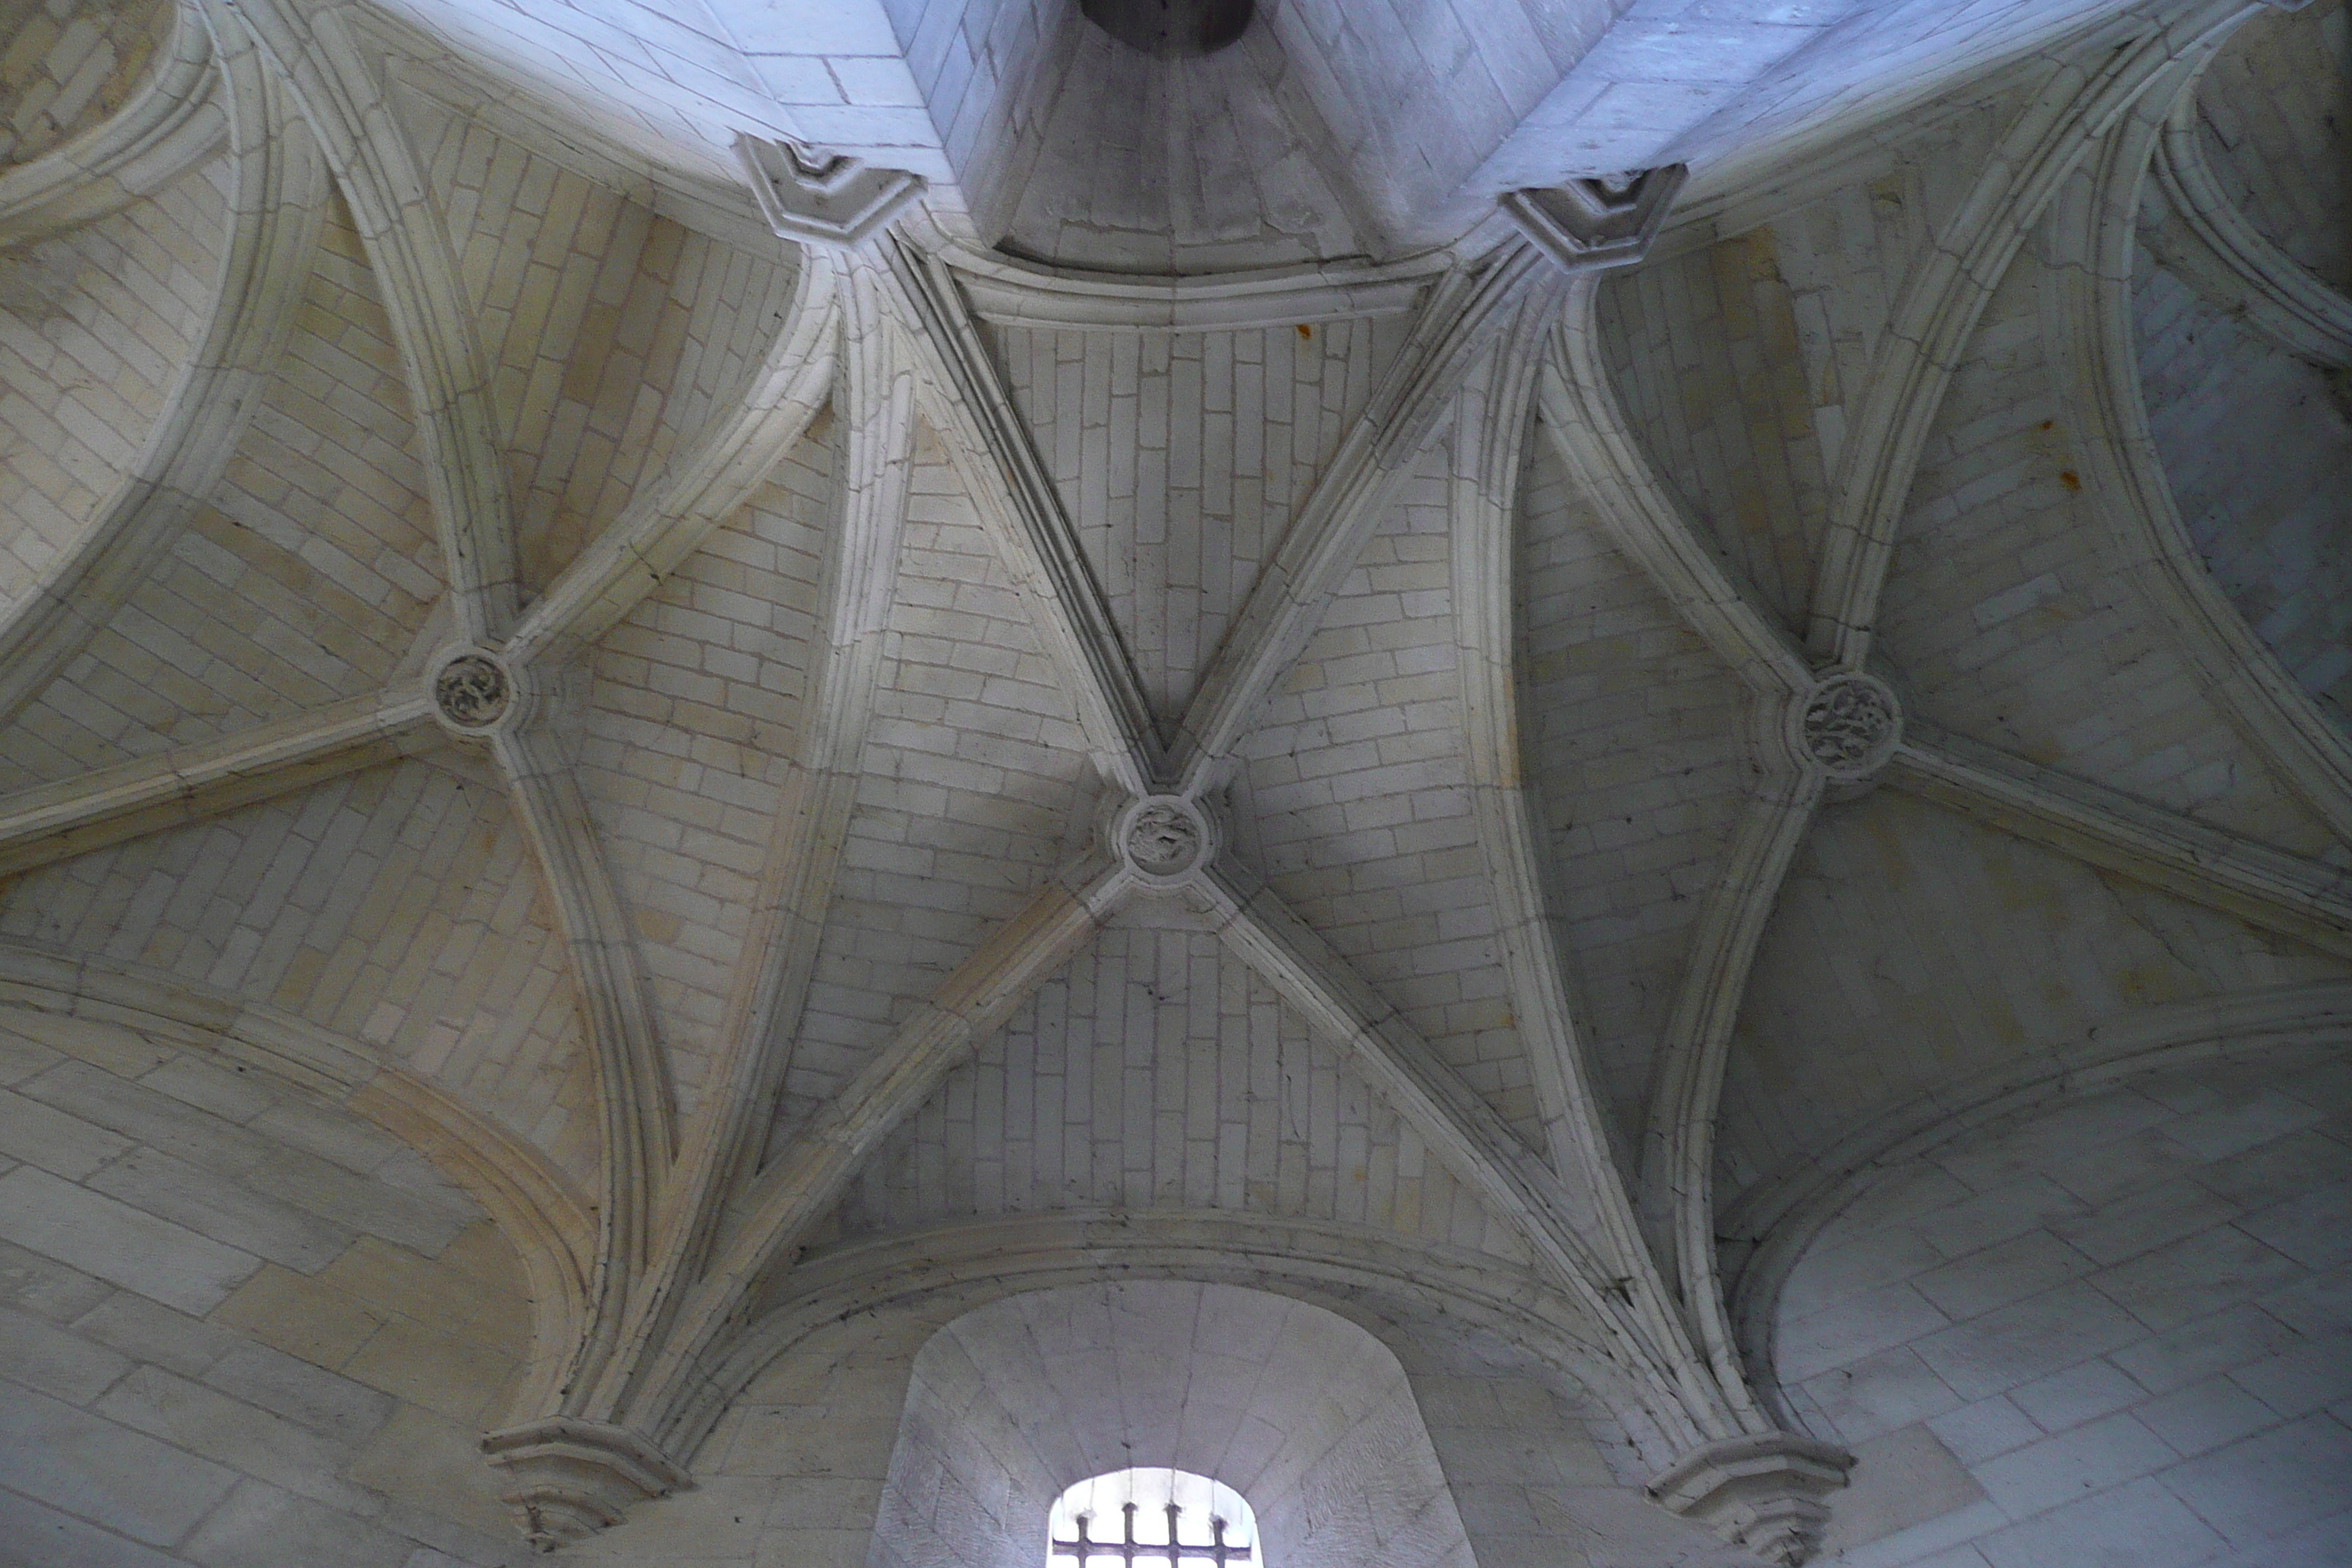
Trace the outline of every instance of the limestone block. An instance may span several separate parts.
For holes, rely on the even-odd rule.
[[[0,1484],[87,1518],[106,1520],[111,1528],[152,1545],[168,1545],[180,1540],[236,1484],[236,1472],[40,1394],[0,1384]]]
[[[224,1300],[261,1264],[257,1258],[29,1167],[20,1167],[0,1179],[0,1236],[185,1311],[202,1313]]]

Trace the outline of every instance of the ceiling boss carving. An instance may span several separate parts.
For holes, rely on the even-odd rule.
[[[1875,775],[1891,759],[1902,742],[1902,711],[1893,690],[1876,677],[1854,672],[1839,672],[1820,681],[1790,708],[1792,739],[1800,755],[1838,783],[1860,783]]]
[[[514,717],[519,695],[516,679],[503,661],[484,650],[462,649],[443,658],[427,683],[436,714],[447,727],[466,735],[483,735],[498,730]]]
[[[1150,887],[1168,887],[1181,884],[1206,868],[1216,848],[1213,822],[1195,801],[1180,795],[1152,795],[1139,799],[1121,811],[1114,824],[1112,837],[1115,848],[1130,872]]]

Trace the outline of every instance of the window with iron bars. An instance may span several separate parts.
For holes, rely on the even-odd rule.
[[[1261,1566],[1254,1512],[1234,1489],[1209,1478],[1171,1468],[1135,1468],[1092,1478],[1068,1488],[1050,1510],[1046,1568],[1197,1568],[1200,1564]]]

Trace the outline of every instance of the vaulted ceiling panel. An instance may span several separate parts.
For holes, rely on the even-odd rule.
[[[2204,148],[2225,193],[2265,237],[2339,291],[2352,290],[2352,173],[2347,173],[2352,138],[2345,104],[2345,82],[2352,66],[2352,17],[2340,0],[2317,0],[2294,11],[2280,9],[2259,15],[2237,31],[2200,79],[2197,94]]]
[[[2344,977],[2352,964],[1981,826],[1884,787],[1857,804],[1830,807],[1806,840],[1764,936],[1730,1054],[1720,1152],[1724,1201],[1761,1174],[1937,1083],[2078,1039],[2090,1027],[2143,1006],[2254,988]]]
[[[787,1121],[835,1093],[900,1020],[1084,841],[1078,813],[1095,785],[1073,706],[1031,626],[1019,590],[979,522],[971,500],[928,431],[919,440],[891,625],[894,648],[884,659],[840,876],[784,1089]]]
[[[1609,348],[1610,370],[1631,427],[1643,443],[1654,468],[1681,493],[1685,510],[1788,626],[1801,627],[1811,596],[1828,489],[1790,288],[1779,268],[1771,230],[1762,229],[1621,275],[1601,290],[1599,321]]]
[[[791,250],[781,243],[755,255],[655,213],[650,185],[620,191],[420,89],[396,96],[436,202],[449,226],[451,243],[488,358],[526,591],[539,591],[719,414],[725,411],[760,363],[788,304],[794,272]]]
[[[1579,1025],[1622,1127],[1642,1125],[1657,1052],[1686,959],[1691,930],[1719,873],[1753,771],[1746,734],[1747,694],[1731,672],[1677,616],[1649,580],[1609,545],[1590,503],[1539,427],[1522,484],[1518,538],[1520,643],[1526,707],[1520,739],[1555,876],[1554,913],[1565,942]]]
[[[573,987],[544,905],[536,867],[493,780],[411,761],[352,775],[291,796],[62,862],[0,885],[0,935],[105,954],[279,1007],[381,1050],[533,1140],[583,1179],[595,1172],[593,1090],[579,1034]]]
[[[1148,906],[1113,922],[938,1089],[877,1152],[844,1201],[835,1221],[843,1240],[957,1219],[1059,1209],[1220,1209],[1365,1226],[1527,1263],[1526,1247],[1272,990],[1209,933],[1156,925]]]
[[[424,637],[443,583],[405,390],[387,320],[348,213],[335,203],[282,361],[216,491],[156,568],[89,640],[82,653],[0,740],[0,788],[17,788],[219,735],[383,688]]]
[[[1404,337],[1410,319],[1401,316],[1228,332],[1147,333],[991,328],[991,345],[1013,398],[1059,490],[1157,714],[1165,721],[1179,716],[1252,586]]]
[[[21,601],[94,518],[133,465],[202,336],[215,304],[226,244],[228,166],[225,159],[191,172],[156,194],[95,222],[0,252],[0,615]]]
[[[2150,429],[2183,523],[2226,596],[2301,688],[2340,726],[2352,731],[2352,552],[2341,547],[2352,531],[2352,411],[2337,400],[2328,372],[2296,358],[2227,315],[2160,267],[2143,266],[2133,300]]]
[[[1496,913],[1478,845],[1467,769],[1441,447],[1433,450],[1328,607],[1319,628],[1243,746],[1234,795],[1242,841],[1281,897],[1412,1022],[1454,1068],[1527,1139],[1541,1140],[1531,1069],[1516,1026],[1495,940]]]
[[[731,987],[738,983],[763,855],[772,830],[810,665],[835,456],[826,429],[807,437],[755,498],[595,648],[595,683],[585,719],[579,774],[646,965],[681,1112],[698,1105]]]
[[[2311,853],[2327,843],[2326,833],[2254,756],[2205,697],[2166,626],[2138,593],[2074,469],[2072,442],[2108,438],[2061,395],[2044,334],[2040,264],[2021,255],[1995,292],[1927,439],[1879,617],[1882,647],[1907,681],[1921,716],[1961,733],[2283,847]]]

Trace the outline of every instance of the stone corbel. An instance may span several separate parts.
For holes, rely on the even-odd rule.
[[[1785,1568],[1806,1562],[1817,1548],[1830,1515],[1825,1496],[1843,1486],[1854,1457],[1832,1446],[1784,1431],[1718,1440],[1693,1450],[1648,1484],[1647,1494],[1665,1510],[1708,1526],[1723,1541]]]
[[[619,1522],[635,1503],[692,1487],[691,1476],[647,1440],[623,1427],[563,1416],[554,1416],[489,1433],[480,1443],[490,1462],[507,1476],[500,1500],[513,1509],[532,1550],[544,1552],[572,1544]]]
[[[777,235],[797,242],[840,249],[854,247],[882,229],[924,190],[925,181],[910,172],[873,166],[845,155],[797,143],[738,133],[735,149],[765,218]]]
[[[1559,186],[1523,189],[1503,194],[1497,204],[1527,237],[1570,274],[1632,266],[1646,254],[1687,175],[1687,165],[1675,163],[1617,177],[1573,178]]]

